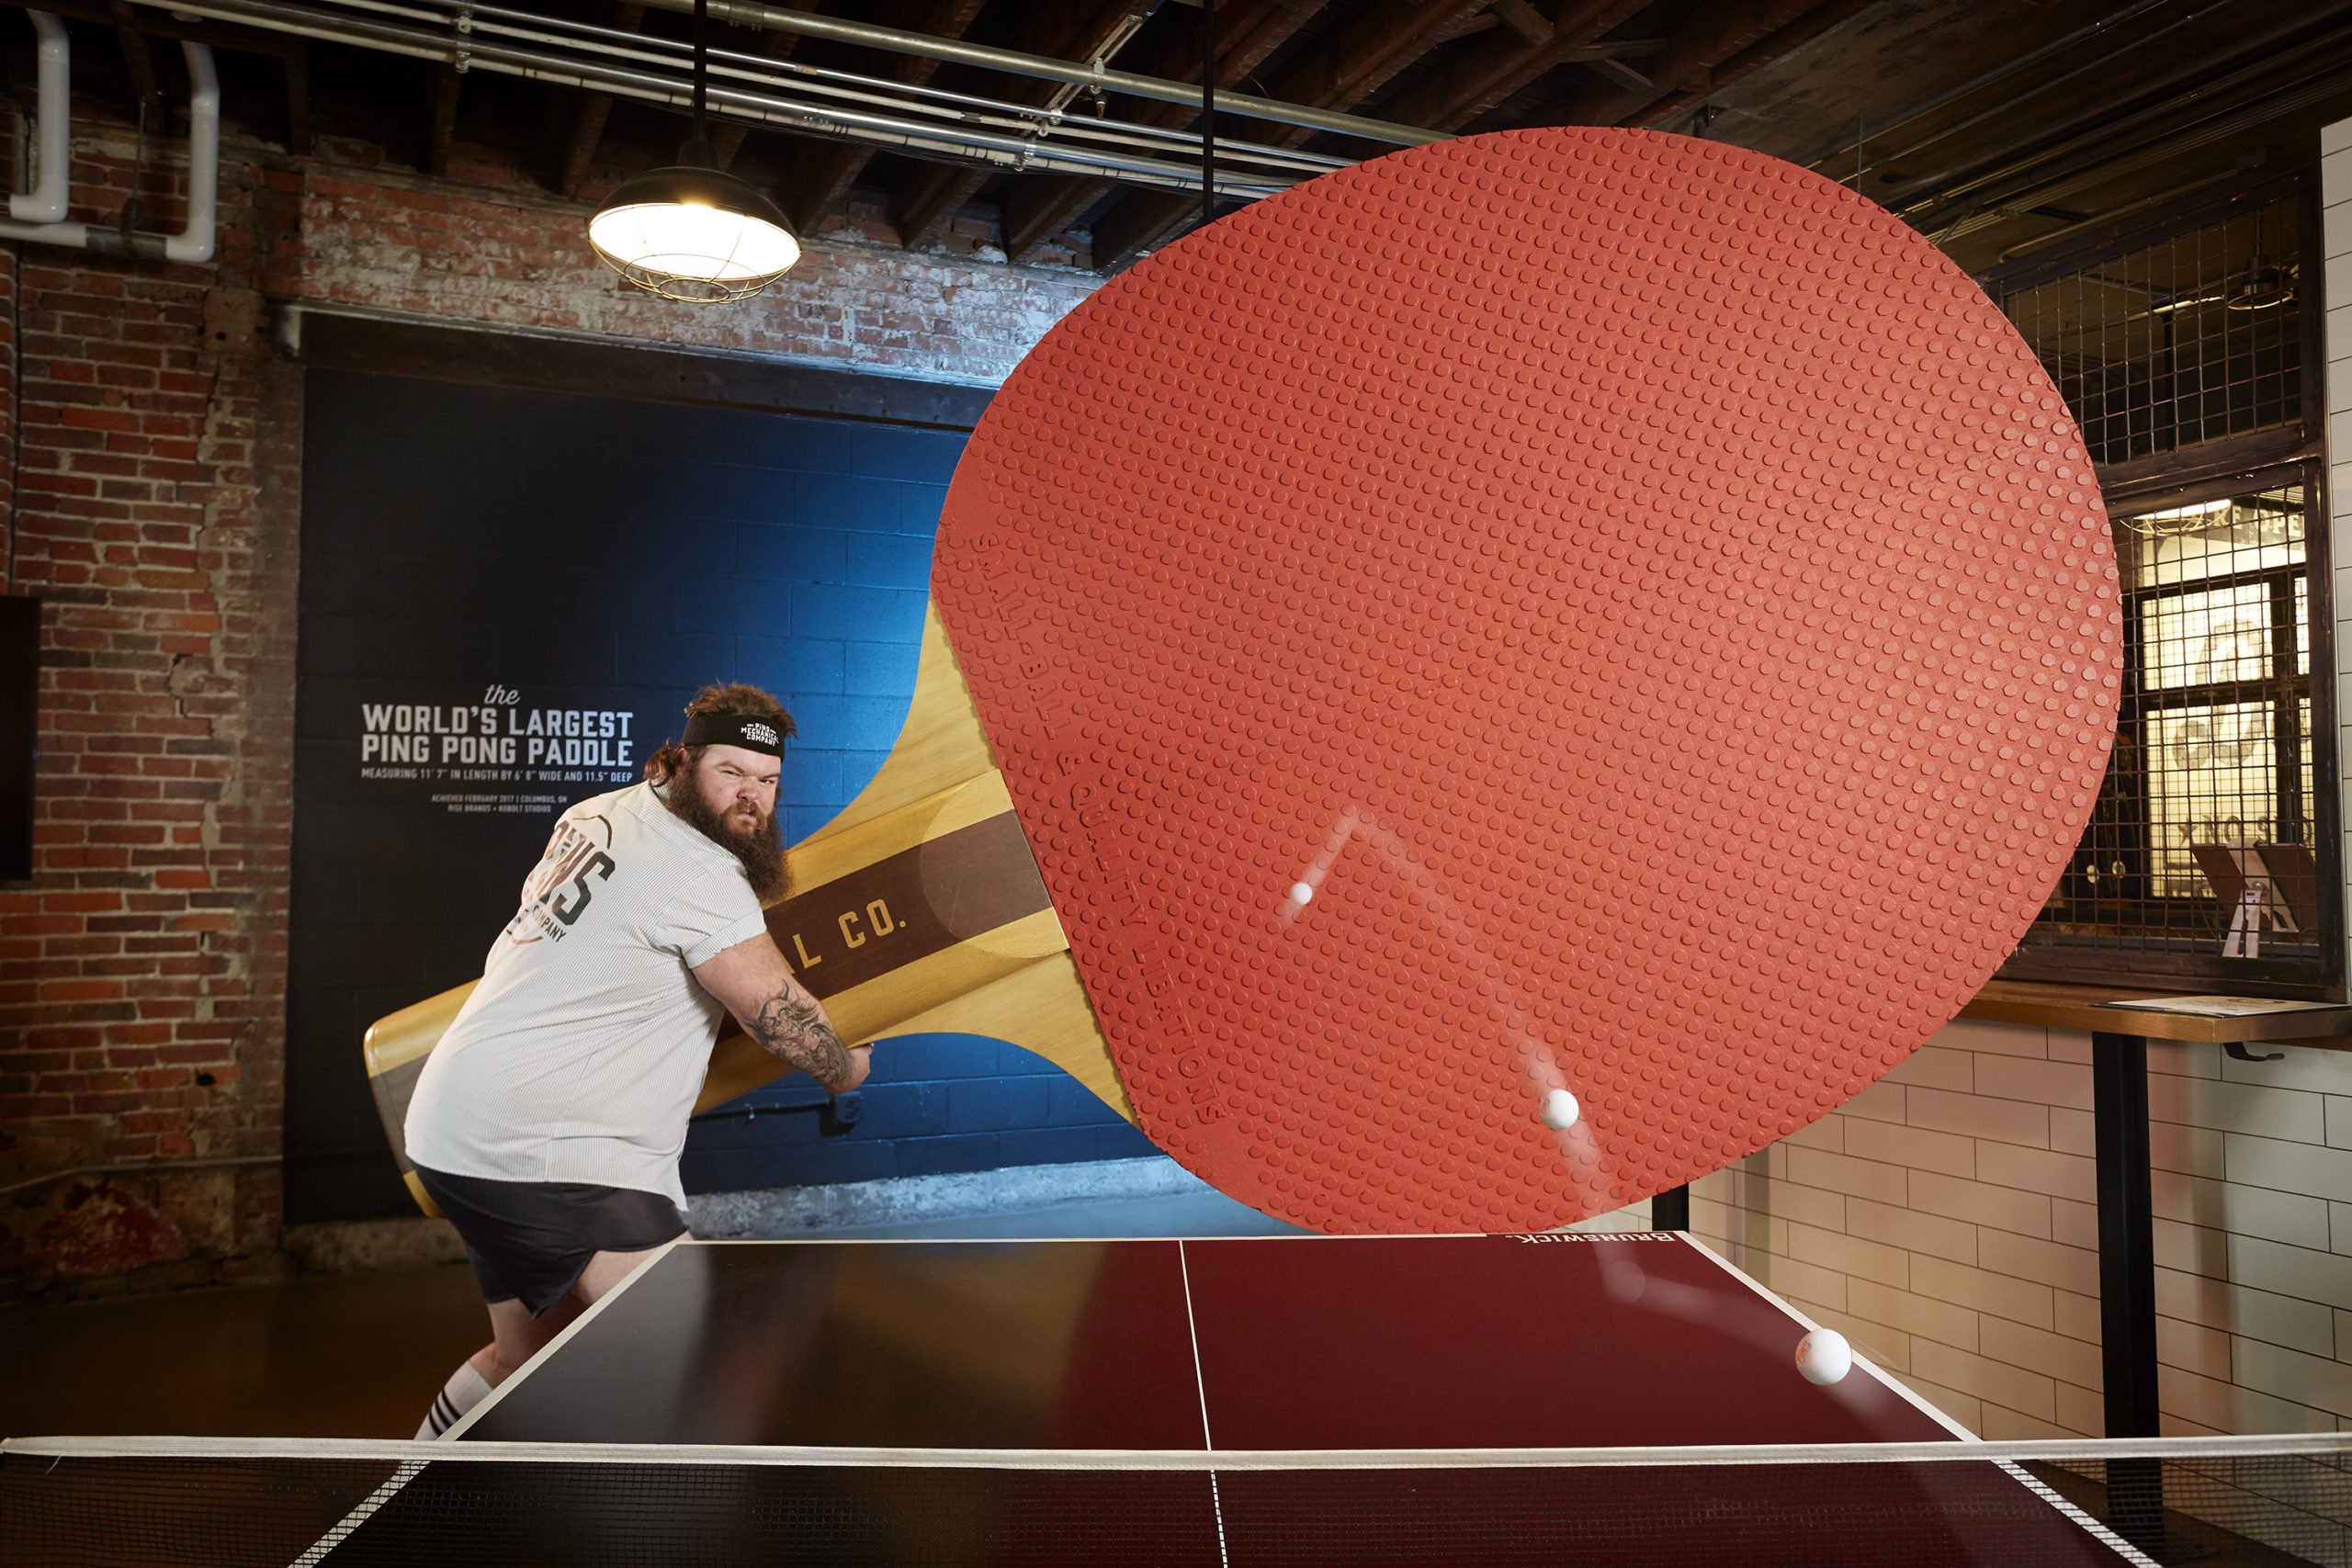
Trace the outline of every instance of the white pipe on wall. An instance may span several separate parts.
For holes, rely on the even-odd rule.
[[[187,217],[182,231],[167,239],[164,250],[168,260],[186,263],[203,263],[212,259],[216,242],[217,193],[220,159],[220,85],[210,47],[190,41],[182,45],[191,85],[191,99]]]
[[[192,87],[187,222],[180,233],[168,235],[141,231],[126,234],[120,227],[52,220],[19,221],[17,196],[10,198],[11,219],[0,220],[0,238],[198,264],[211,259],[216,244],[219,168],[220,88],[210,47],[185,41],[183,49]],[[61,129],[55,140],[62,164],[65,146],[63,105],[69,95],[62,27],[45,17],[58,30],[58,118]],[[46,130],[51,98],[48,33],[43,31],[40,116]],[[55,209],[62,219],[66,204],[66,176],[61,172]],[[44,132],[40,150],[45,166],[51,154],[51,140]]]
[[[65,28],[55,15],[37,10],[27,11],[38,35],[38,90],[35,130],[36,179],[31,190],[8,197],[9,217],[28,223],[52,223],[63,219],[67,211],[70,166],[70,47]]]

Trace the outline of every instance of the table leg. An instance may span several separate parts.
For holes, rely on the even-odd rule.
[[[2146,1045],[2142,1036],[2094,1033],[2093,1071],[2106,1437],[2159,1436]],[[2163,1482],[2159,1461],[2109,1461],[2107,1476],[2109,1527],[2133,1543],[2151,1547],[2162,1540]]]
[[[1652,1229],[1661,1231],[1690,1231],[1690,1188],[1684,1185],[1657,1194],[1652,1201]]]

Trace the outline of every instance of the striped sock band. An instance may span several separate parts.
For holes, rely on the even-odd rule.
[[[458,1369],[436,1395],[429,1412],[415,1435],[417,1440],[428,1440],[439,1438],[492,1392],[491,1387],[469,1359]]]

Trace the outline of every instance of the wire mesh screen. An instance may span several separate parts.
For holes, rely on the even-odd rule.
[[[2126,663],[2115,746],[2101,795],[2076,854],[2007,972],[2087,978],[2131,974],[2199,976],[2246,983],[2322,983],[2331,970],[2321,941],[2321,847],[2314,823],[2311,591],[2306,549],[2315,475],[2290,466],[2226,487],[2186,479],[2166,497],[2110,506],[2123,597]],[[2302,263],[2300,197],[2289,197],[2005,296],[2003,307],[2059,385],[2100,465],[2129,463],[2143,495],[2177,455],[2184,471],[2214,472],[2211,444],[2301,423]]]
[[[2285,482],[2269,489],[2113,514],[2124,605],[2126,665],[2114,753],[2088,829],[2026,945],[2173,953],[2222,959],[2318,962],[2320,948],[2312,755],[2306,486]]]
[[[2104,465],[2132,460],[2301,420],[2300,237],[2297,202],[2291,197],[2011,295],[2003,307],[2054,378],[2079,423],[2092,457]]]
[[[2202,1562],[2219,1567],[2311,1563],[2352,1568],[2352,1482],[2343,1434],[2286,1439],[2171,1439],[2102,1457],[2114,1445],[1928,1443],[1870,1449],[1619,1450],[1554,1455],[1091,1453],[843,1455],[831,1450],[602,1449],[595,1458],[571,1458],[565,1445],[409,1444],[407,1459],[348,1442],[262,1456],[201,1441],[131,1455],[72,1451],[74,1438],[11,1443],[0,1462],[0,1562],[28,1568],[159,1563],[313,1565],[695,1563],[1086,1564],[1311,1565],[1607,1565],[1611,1568],[1764,1564],[1998,1568]]]
[[[2267,1568],[2303,1562],[2352,1565],[2352,1517],[2345,1510],[2352,1486],[2341,1452],[2333,1455],[2241,1456],[2153,1460],[2028,1461],[2020,1468],[2160,1564],[2199,1562],[2211,1568]]]

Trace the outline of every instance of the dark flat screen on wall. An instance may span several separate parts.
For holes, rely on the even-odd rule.
[[[712,681],[748,680],[777,693],[800,726],[784,776],[785,839],[792,842],[830,818],[872,775],[898,735],[912,688],[936,518],[963,435],[893,425],[526,392],[312,369],[307,379],[287,1089],[288,1217],[296,1221],[413,1212],[393,1169],[367,1087],[358,1046],[369,1021],[474,976],[560,811],[575,801],[635,781],[696,687]],[[893,1173],[870,1154],[890,1119],[820,1147],[814,1116],[739,1119],[713,1180],[746,1184]],[[770,1132],[808,1138],[807,1154],[769,1149]],[[1001,1077],[996,1045],[976,1041],[986,1077]]]
[[[33,797],[38,740],[40,599],[24,596],[0,596],[0,881],[28,878],[32,869]]]

